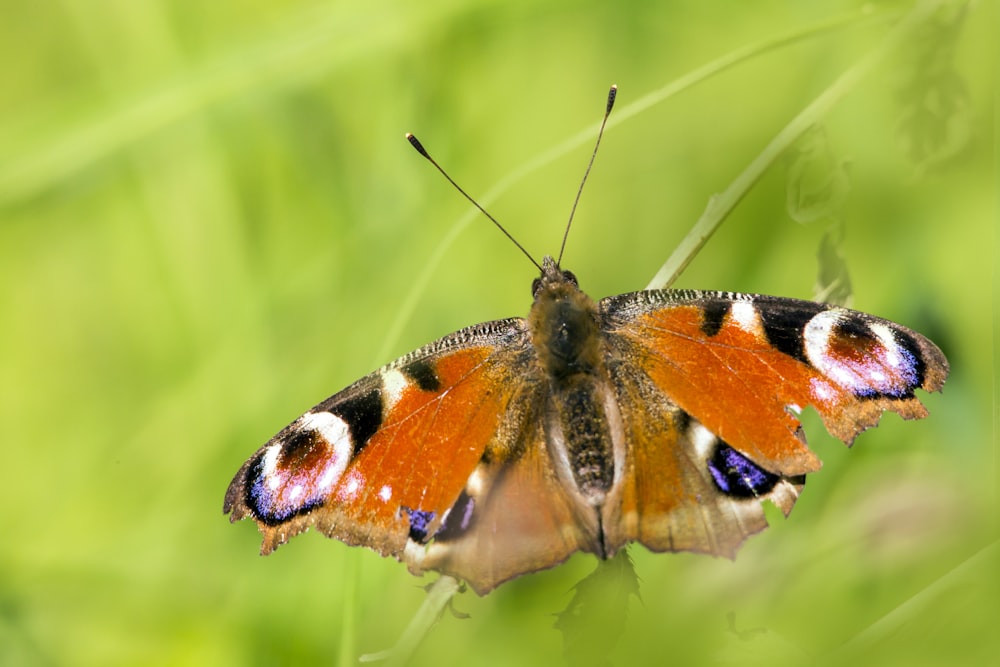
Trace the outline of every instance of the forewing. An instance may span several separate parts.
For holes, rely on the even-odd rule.
[[[679,291],[646,291],[605,299],[600,304],[606,330],[628,358],[672,402],[745,457],[771,473],[794,477],[820,468],[820,461],[806,446],[795,414],[808,405],[816,409],[830,433],[849,445],[860,431],[876,425],[883,411],[893,411],[908,419],[926,417],[927,411],[914,394],[914,389],[940,390],[948,373],[948,364],[940,350],[926,338],[895,323],[852,310],[800,300],[730,293]]]

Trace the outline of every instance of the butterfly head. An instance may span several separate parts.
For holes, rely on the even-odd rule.
[[[545,256],[543,260],[541,276],[535,279],[532,284],[532,295],[537,302],[540,295],[544,290],[550,292],[559,290],[559,286],[565,285],[572,291],[579,291],[578,281],[575,275],[570,271],[561,269],[556,261],[550,256]]]

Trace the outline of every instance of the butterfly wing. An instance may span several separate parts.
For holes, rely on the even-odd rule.
[[[913,391],[940,389],[949,370],[943,355],[929,340],[898,325],[854,311],[797,300],[723,293],[650,291],[603,299],[599,309],[608,382],[614,391],[625,454],[614,485],[599,509],[577,494],[550,445],[545,425],[556,409],[550,383],[523,319],[502,320],[467,328],[391,363],[315,407],[283,430],[246,462],[229,486],[224,507],[233,520],[253,517],[263,534],[263,554],[311,526],[350,544],[363,545],[406,562],[413,573],[434,569],[462,578],[481,594],[517,575],[553,566],[579,549],[606,557],[631,540],[656,551],[689,550],[732,556],[745,538],[767,526],[759,500],[770,499],[787,514],[801,490],[805,474],[819,468],[794,413],[812,404],[833,434],[848,443],[889,409],[909,419],[927,415]]]
[[[418,350],[369,375],[321,403],[281,431],[244,464],[229,486],[223,507],[233,522],[248,516],[256,520],[264,536],[262,552],[266,554],[292,536],[313,526],[346,542],[370,547],[383,554],[400,555],[411,533],[417,535],[440,526],[443,514],[456,502],[469,477],[499,431],[514,390],[504,380],[531,350],[523,320],[512,319],[481,324],[458,332]]]
[[[915,389],[940,390],[949,370],[942,352],[925,338],[897,324],[855,311],[800,300],[716,292],[648,291],[607,298],[600,305],[611,358],[610,363],[630,445],[620,503],[607,505],[604,521],[612,548],[634,539],[654,550],[691,550],[732,556],[743,539],[767,526],[758,499],[768,498],[788,514],[808,473],[820,468],[820,460],[808,449],[796,413],[808,405],[815,408],[832,434],[849,444],[863,429],[876,425],[883,411],[890,410],[908,419],[926,416],[926,410],[913,393]]]
[[[233,522],[250,516],[263,534],[262,553],[267,553],[310,526],[352,545],[363,545],[406,562],[414,573],[432,569],[459,576],[481,593],[520,573],[554,565],[595,540],[575,519],[574,509],[550,470],[538,412],[545,403],[544,388],[523,319],[508,319],[466,328],[404,357],[362,379],[313,408],[276,435],[242,466],[229,486],[223,507]]]
[[[596,511],[569,492],[557,475],[545,442],[543,421],[534,413],[524,424],[527,430],[524,437],[516,440],[518,449],[481,463],[456,506],[468,510],[460,513],[463,519],[460,524],[449,518],[449,527],[439,532],[420,556],[419,568],[440,571],[463,579],[482,595],[501,583],[520,575],[552,567],[564,561],[577,550],[603,554]],[[546,395],[535,393],[531,410],[538,410],[545,405]]]
[[[603,508],[603,523],[608,553],[613,553],[630,541],[637,541],[654,551],[690,551],[734,557],[739,546],[749,537],[767,527],[761,501],[770,500],[787,515],[796,501],[805,481],[805,475],[784,475],[768,472],[732,448],[678,406],[647,376],[619,366],[612,375],[622,413],[627,416],[623,425],[628,444],[621,487]]]

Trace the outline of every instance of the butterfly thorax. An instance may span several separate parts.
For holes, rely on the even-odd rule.
[[[568,477],[590,505],[599,506],[615,479],[613,426],[620,422],[607,374],[597,304],[579,288],[571,272],[561,270],[548,256],[543,265],[543,274],[534,284],[535,299],[529,317],[532,342],[549,388],[545,414],[546,439],[554,462],[563,477]]]

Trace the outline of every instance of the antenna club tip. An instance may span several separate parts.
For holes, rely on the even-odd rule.
[[[608,95],[606,109],[606,115],[610,113],[614,105],[616,99],[618,88],[617,84],[613,84],[610,89]]]
[[[405,136],[407,140],[413,147],[416,150],[423,156],[429,159],[429,155],[422,145],[420,141],[411,133],[407,132]]]

